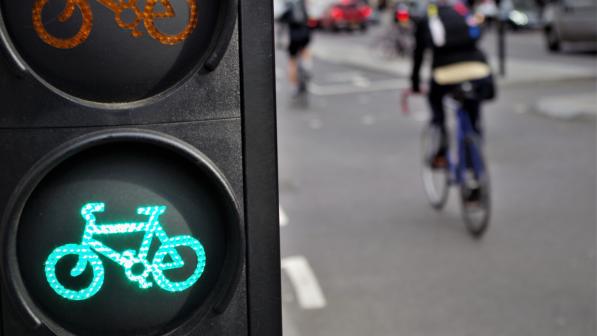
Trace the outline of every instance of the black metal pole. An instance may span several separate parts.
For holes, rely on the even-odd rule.
[[[240,14],[239,19],[240,35],[241,73],[241,95],[244,147],[245,211],[245,219],[247,223],[247,279],[249,322],[248,336],[282,336],[280,247],[278,208],[277,140],[276,119],[273,8],[271,0],[240,0]]]
[[[499,73],[503,78],[506,74],[506,40],[505,36],[506,30],[506,22],[504,18],[500,17],[498,21],[498,28],[497,45],[499,64]]]

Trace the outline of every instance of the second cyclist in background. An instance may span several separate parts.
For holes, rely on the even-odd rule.
[[[306,93],[307,89],[307,82],[310,76],[311,62],[311,57],[308,48],[311,38],[311,30],[308,24],[309,17],[305,0],[287,0],[285,10],[280,20],[288,25],[289,39],[288,49],[289,57],[288,68],[289,79],[296,89],[296,93],[300,95]]]

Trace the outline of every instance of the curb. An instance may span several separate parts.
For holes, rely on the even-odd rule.
[[[583,67],[557,64],[542,62],[518,61],[510,60],[506,66],[507,74],[505,78],[497,76],[499,85],[504,86],[542,82],[553,82],[575,80],[597,79],[597,69],[587,69]],[[409,60],[402,60],[388,61],[374,58],[366,55],[367,51],[358,50],[348,53],[344,53],[340,50],[336,52],[327,51],[317,47],[313,49],[313,55],[317,58],[328,62],[361,68],[368,70],[390,74],[402,78],[410,78],[411,65]],[[422,77],[429,77],[429,67],[424,67]],[[490,59],[493,68],[496,69],[497,59]],[[517,75],[508,77],[508,73]]]

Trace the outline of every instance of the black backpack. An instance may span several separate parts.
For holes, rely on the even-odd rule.
[[[428,6],[428,19],[429,29],[431,33],[434,46],[440,48],[456,48],[473,44],[474,45],[479,40],[481,33],[480,27],[472,14],[464,4],[460,3],[450,6],[437,6],[432,4]],[[437,42],[443,42],[443,44]]]

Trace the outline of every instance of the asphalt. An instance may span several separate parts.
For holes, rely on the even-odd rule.
[[[285,334],[290,336],[383,335],[435,336],[492,335],[559,335],[588,336],[596,334],[596,175],[597,149],[594,117],[559,118],[535,112],[538,105],[555,97],[592,96],[595,92],[595,78],[585,76],[503,85],[498,101],[486,105],[485,111],[486,150],[491,172],[494,210],[490,229],[482,241],[473,240],[464,231],[455,190],[444,212],[435,212],[427,204],[420,180],[419,136],[427,115],[425,103],[421,98],[412,98],[410,115],[400,113],[400,89],[408,85],[406,78],[394,72],[316,58],[313,83],[319,90],[311,93],[308,102],[293,100],[284,73],[284,53],[278,53],[278,120],[281,205],[288,221],[281,231],[283,261],[300,259],[307,263],[307,276],[293,276],[285,268],[283,274],[283,305]],[[571,56],[580,60],[571,63],[588,71],[595,58],[591,55]],[[324,306],[304,306],[305,289],[312,297],[322,295]],[[342,35],[345,44],[361,45],[367,36],[354,35],[354,40]],[[541,55],[564,69],[572,64]]]

